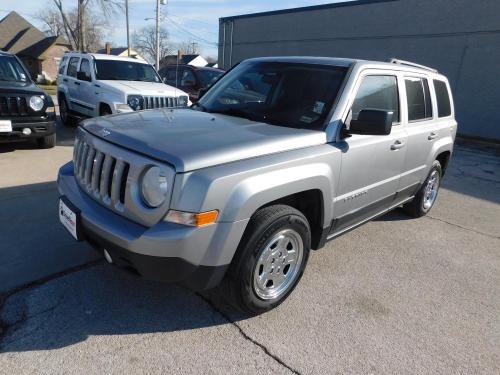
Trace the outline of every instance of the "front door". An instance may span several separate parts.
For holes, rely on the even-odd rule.
[[[356,119],[362,109],[376,109],[394,112],[394,120],[391,135],[353,135],[345,139],[342,148],[342,160],[339,187],[334,204],[334,212],[336,220],[332,229],[333,233],[340,233],[359,223],[372,217],[390,207],[395,197],[405,159],[407,135],[401,123],[400,102],[399,94],[401,82],[393,72],[375,72],[366,71],[358,78],[356,93],[345,121],[347,128],[352,119]]]

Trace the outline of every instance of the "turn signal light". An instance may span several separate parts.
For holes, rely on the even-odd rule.
[[[194,213],[178,211],[174,210],[170,210],[166,216],[166,220],[174,223],[192,226],[199,227],[206,226],[215,223],[218,217],[218,211],[216,210],[200,213]]]

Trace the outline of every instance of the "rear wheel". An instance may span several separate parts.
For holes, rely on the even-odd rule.
[[[229,286],[232,302],[243,312],[251,314],[259,314],[274,308],[284,301],[297,285],[306,266],[309,255],[311,236],[309,224],[307,220],[301,212],[291,207],[283,205],[274,205],[259,210],[252,218],[244,235],[225,281]]]
[[[52,148],[55,146],[56,142],[56,135],[55,133],[41,138],[39,138],[36,140],[39,147],[45,149]]]
[[[413,200],[403,206],[403,209],[410,215],[414,217],[421,217],[427,214],[431,209],[436,201],[441,182],[442,174],[442,170],[440,162],[436,160],[433,164],[426,180],[423,184]]]
[[[74,126],[78,123],[77,122],[76,118],[72,116],[69,112],[69,110],[65,96],[60,96],[59,99],[59,113],[62,124],[66,126]]]

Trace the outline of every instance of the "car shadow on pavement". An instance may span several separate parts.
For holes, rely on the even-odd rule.
[[[58,349],[88,340],[94,337],[121,335],[165,333],[229,324],[244,317],[237,314],[231,314],[231,321],[205,296],[175,285],[146,281],[124,270],[102,262],[95,266],[66,275],[31,289],[22,290],[7,298],[0,313],[1,320],[5,333],[0,339],[0,352],[13,352]]]

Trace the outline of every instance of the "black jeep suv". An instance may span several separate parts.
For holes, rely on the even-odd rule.
[[[27,70],[18,58],[12,54],[0,51],[0,142],[19,139],[36,139],[40,148],[50,148],[55,146],[56,140],[55,113],[54,104],[51,97],[38,88],[31,79]]]

